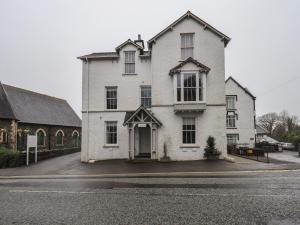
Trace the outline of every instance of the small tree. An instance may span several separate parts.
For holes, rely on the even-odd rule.
[[[216,149],[215,146],[215,138],[211,136],[209,136],[207,140],[207,145],[205,149],[204,148],[205,153],[204,151],[204,157],[207,159],[219,159],[219,157],[221,153],[221,152]]]

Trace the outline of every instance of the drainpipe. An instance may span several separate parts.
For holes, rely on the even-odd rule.
[[[89,93],[90,93],[89,74],[89,64],[88,59],[86,56],[87,70],[87,129],[86,133],[87,137],[87,145],[86,158],[88,163],[89,157],[89,111],[90,103],[89,105],[90,98]]]

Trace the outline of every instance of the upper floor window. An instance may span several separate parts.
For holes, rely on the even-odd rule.
[[[236,116],[238,115],[233,112],[227,112],[226,119],[226,124],[227,128],[236,128]]]
[[[226,96],[226,105],[227,109],[235,109],[236,96]]]
[[[125,74],[134,74],[135,72],[135,51],[125,51]]]
[[[183,118],[182,136],[182,143],[185,144],[195,144],[196,127],[195,122],[195,118]]]
[[[117,87],[106,87],[106,108],[109,109],[117,109]]]
[[[106,122],[106,144],[117,144],[117,122]]]
[[[152,99],[151,90],[151,86],[142,86],[141,89],[141,104],[146,108],[151,108],[151,97]]]
[[[193,57],[194,39],[194,33],[185,33],[181,34],[181,59],[184,60],[190,57]]]
[[[63,140],[64,134],[62,130],[58,130],[60,131],[57,131],[56,136],[56,145],[59,145],[57,146],[62,145],[63,145]]]
[[[199,101],[203,101],[203,82],[202,75],[197,73],[183,73],[177,75],[177,80],[176,95],[177,102],[183,102],[181,101],[188,102]]]

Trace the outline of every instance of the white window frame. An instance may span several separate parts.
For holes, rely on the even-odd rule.
[[[239,140],[239,134],[227,134],[227,145],[232,145],[238,144]],[[229,144],[229,141],[228,141],[230,138],[231,136],[231,140],[236,140],[236,143],[233,143]],[[233,138],[234,137],[236,138]]]
[[[226,128],[236,128],[237,113],[236,115],[235,112],[227,112],[226,117]],[[232,123],[234,123],[232,126],[231,121],[235,121]]]
[[[106,86],[105,89],[105,106],[106,110],[117,110],[118,108],[118,87],[116,86]],[[114,98],[108,98],[107,93],[109,89],[115,89],[116,93],[116,97]],[[116,108],[108,108],[108,100],[114,100],[112,99],[116,99]]]
[[[104,139],[105,146],[117,146],[118,144],[118,121],[105,121],[104,124],[105,124],[104,129],[104,135],[105,133],[104,137],[105,141]],[[109,123],[115,123],[116,125],[116,143],[107,143],[107,127]]]
[[[183,60],[183,61],[190,57],[192,57],[193,59],[194,55],[194,39],[195,33],[181,33],[180,36],[181,53],[181,60]],[[192,37],[192,44],[188,46],[183,46],[183,37],[186,36],[189,35]],[[184,56],[183,52],[186,50],[191,50],[192,53],[191,56],[185,57]]]
[[[173,76],[174,95],[174,98],[175,104],[182,104],[205,103],[206,101],[206,74],[204,73],[199,73],[199,71],[191,70],[187,71],[185,71]],[[187,74],[192,74],[190,73],[196,74],[196,101],[184,101],[184,75]],[[181,99],[182,100],[178,101],[177,96],[177,82],[178,76],[181,76]],[[202,89],[201,87],[202,93],[202,100],[199,99],[199,79],[201,79],[202,83]]]
[[[124,74],[135,74],[136,72],[136,67],[135,69],[136,65],[135,67],[136,61],[135,59],[136,55],[136,51],[124,51]],[[129,53],[133,54],[133,61],[128,61],[128,58],[125,56]],[[133,72],[127,71],[126,72],[127,66],[128,65],[133,65]]]
[[[227,95],[226,98],[226,108],[229,109],[236,109],[236,96],[231,95]],[[229,107],[228,101],[229,102],[233,103],[233,107]],[[227,100],[232,99],[229,101]]]
[[[184,147],[185,146],[195,146],[197,142],[197,118],[192,116],[183,116],[182,119],[181,134],[181,141]],[[195,142],[193,143],[184,143],[183,136],[183,132],[185,131],[194,131],[195,133]],[[193,119],[194,121],[195,130],[183,130],[183,126],[186,119]]]
[[[143,99],[150,99],[150,107],[147,107],[143,106],[146,108],[151,108],[152,106],[152,89],[151,85],[142,85],[144,86],[140,86],[140,104],[143,105]],[[150,97],[142,97],[142,89],[145,88],[150,88]]]

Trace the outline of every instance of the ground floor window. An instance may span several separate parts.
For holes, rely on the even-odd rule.
[[[40,146],[45,146],[45,139],[46,135],[45,131],[44,131],[41,129],[37,131],[37,145]]]
[[[182,135],[182,143],[185,144],[195,144],[196,127],[195,122],[195,118],[183,118]]]
[[[117,144],[117,122],[113,122],[107,121],[106,124],[106,144]]]
[[[237,144],[239,139],[239,135],[237,134],[227,134],[227,145],[236,145]]]
[[[74,130],[73,135],[72,133],[72,137],[73,147],[79,147],[80,145],[80,137],[78,131]]]
[[[0,130],[0,143],[7,143],[7,132],[4,130]]]
[[[62,130],[58,130],[60,131],[57,131],[56,136],[56,145],[59,145],[57,146],[62,145],[63,145],[63,140],[64,134]]]

